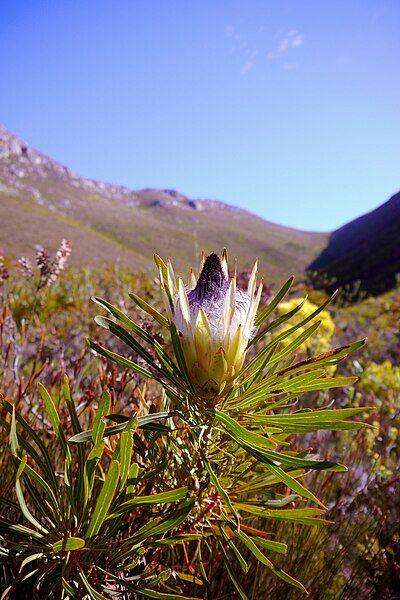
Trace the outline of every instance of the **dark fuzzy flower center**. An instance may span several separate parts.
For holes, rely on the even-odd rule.
[[[212,303],[220,304],[223,300],[226,294],[229,284],[222,269],[220,258],[214,252],[206,258],[203,268],[198,280],[196,287],[188,293],[188,297],[190,306],[198,308],[207,306]]]

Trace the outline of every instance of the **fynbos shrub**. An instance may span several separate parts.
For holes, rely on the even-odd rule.
[[[143,384],[143,402],[134,417],[113,412],[111,395],[103,393],[91,432],[83,430],[66,380],[63,393],[74,435],[70,440],[60,421],[56,405],[44,388],[40,391],[53,433],[36,430],[5,401],[3,425],[9,433],[10,449],[15,461],[17,502],[11,501],[11,516],[1,518],[2,555],[22,566],[15,586],[30,578],[35,594],[45,589],[49,598],[97,598],[122,597],[179,598],[198,586],[197,598],[218,598],[218,586],[212,575],[219,560],[241,599],[246,597],[240,581],[248,572],[250,559],[255,560],[286,582],[305,592],[303,585],[275,564],[274,553],[285,554],[287,545],[268,534],[269,527],[255,529],[254,520],[277,520],[309,526],[324,526],[325,506],[306,485],[305,476],[310,470],[340,472],[347,468],[318,454],[318,448],[299,451],[292,438],[313,431],[359,429],[365,425],[348,419],[365,412],[365,408],[302,410],[297,398],[314,390],[327,390],[355,383],[356,377],[331,376],[333,366],[363,345],[361,341],[297,361],[297,353],[316,331],[327,302],[285,328],[301,307],[272,318],[292,284],[292,277],[256,317],[262,286],[257,284],[257,264],[254,268],[246,291],[237,288],[235,276],[229,280],[226,251],[220,260],[214,253],[202,263],[198,277],[191,273],[188,285],[176,277],[171,264],[156,256],[166,315],[132,293],[130,298],[157,323],[164,336],[154,335],[106,300],[93,298],[109,315],[95,320],[127,346],[128,357],[91,340],[88,344],[96,353],[135,373]],[[146,402],[146,379],[159,389],[158,398]],[[54,454],[50,441],[56,437],[61,451]],[[160,341],[169,335],[172,350]]]

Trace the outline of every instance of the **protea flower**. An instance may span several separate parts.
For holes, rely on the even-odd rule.
[[[221,259],[214,253],[202,261],[201,269],[197,280],[192,270],[190,277],[190,286],[186,288],[181,278],[176,280],[171,263],[167,263],[167,273],[160,271],[161,287],[168,316],[178,330],[189,376],[199,396],[206,399],[216,398],[223,390],[232,386],[243,364],[248,343],[254,328],[254,321],[262,291],[261,282],[256,293],[257,260],[254,265],[246,291],[236,288],[236,275],[229,282],[227,255],[225,249]]]

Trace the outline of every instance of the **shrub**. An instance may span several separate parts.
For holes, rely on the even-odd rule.
[[[304,478],[308,471],[345,472],[345,467],[297,444],[297,438],[314,431],[361,429],[365,424],[348,420],[367,411],[365,407],[311,410],[298,407],[296,398],[313,390],[327,390],[355,383],[356,377],[331,376],[331,368],[364,344],[360,341],[295,362],[295,352],[309,343],[320,322],[326,303],[299,318],[300,306],[271,318],[293,282],[289,280],[256,318],[255,313],[262,288],[256,292],[256,266],[246,291],[236,289],[235,280],[228,282],[226,256],[221,261],[214,255],[207,259],[197,280],[192,275],[190,288],[176,279],[171,265],[156,257],[167,316],[134,293],[130,298],[170,336],[170,345],[106,300],[94,299],[109,315],[95,320],[129,350],[128,357],[98,341],[88,342],[96,353],[134,373],[142,384],[134,415],[116,412],[109,392],[102,395],[90,430],[82,431],[81,417],[86,418],[73,401],[65,378],[63,395],[70,421],[60,418],[65,406],[56,402],[43,386],[40,390],[44,410],[40,421],[24,418],[8,401],[3,401],[2,427],[8,433],[15,471],[15,498],[2,496],[0,503],[8,509],[0,519],[2,561],[16,578],[9,590],[30,582],[29,592],[37,596],[45,589],[48,598],[91,598],[124,597],[133,592],[137,597],[172,598],[185,597],[186,590],[202,586],[201,597],[217,598],[219,584],[213,577],[219,561],[240,597],[246,598],[242,582],[255,560],[285,582],[305,591],[303,585],[280,567],[273,555],[285,554],[288,546],[254,524],[255,520],[310,526],[325,526],[325,506],[305,484]],[[150,404],[146,397],[147,381],[158,391]],[[288,320],[298,318],[289,328]]]

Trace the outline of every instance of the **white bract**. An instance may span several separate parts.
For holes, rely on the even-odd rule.
[[[246,291],[238,289],[236,285],[236,275],[229,280],[226,250],[220,259],[216,254],[212,254],[202,261],[198,280],[192,271],[190,275],[190,285],[185,287],[182,278],[176,279],[171,263],[168,260],[166,273],[160,269],[161,288],[169,320],[174,323],[179,333],[185,359],[190,378],[199,395],[209,399],[215,397],[234,382],[243,364],[248,343],[253,333],[255,317],[262,293],[262,282],[257,286],[257,260],[253,268]]]

